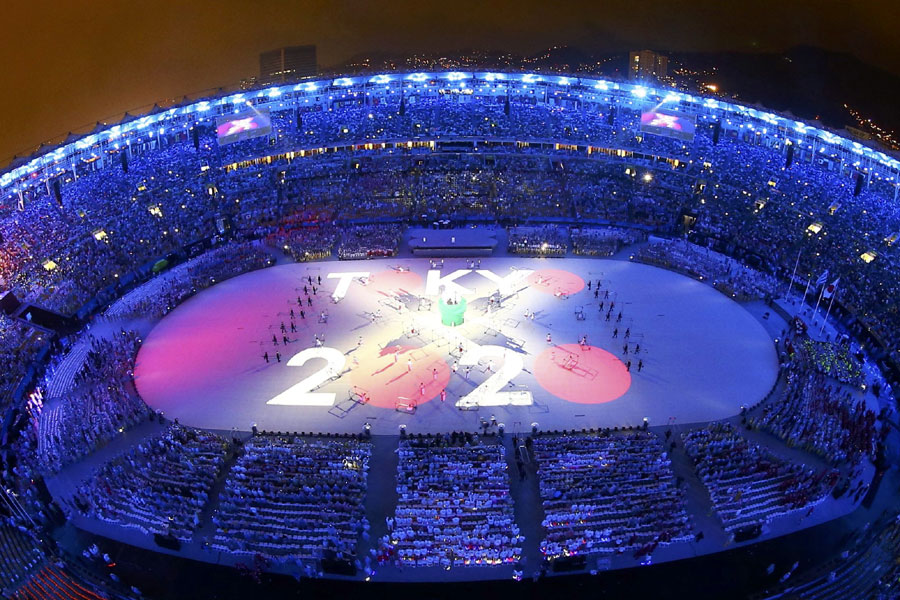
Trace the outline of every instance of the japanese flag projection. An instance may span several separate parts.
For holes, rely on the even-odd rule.
[[[272,131],[269,109],[259,109],[223,116],[217,118],[217,140],[220,145],[228,144],[242,140],[267,135]]]
[[[690,140],[694,137],[695,131],[695,123],[692,116],[665,110],[655,109],[649,111],[643,112],[641,116],[641,131],[647,133],[677,138],[679,139]]]

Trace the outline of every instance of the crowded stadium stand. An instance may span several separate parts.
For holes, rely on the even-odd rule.
[[[815,472],[783,461],[764,448],[748,442],[729,423],[718,423],[703,429],[688,431],[683,437],[687,453],[695,462],[698,474],[708,489],[715,509],[727,532],[735,533],[739,530],[764,526],[771,520],[788,512],[804,510],[821,501],[837,481],[837,472]]]
[[[879,149],[786,116],[709,97],[590,77],[469,71],[366,74],[219,94],[124,118],[12,163],[0,175],[0,291],[16,297],[0,309],[0,492],[0,590],[15,599],[128,597],[73,573],[60,551],[34,541],[70,520],[95,536],[170,550],[173,557],[232,565],[251,560],[296,577],[419,579],[510,577],[571,563],[578,572],[645,565],[652,559],[682,560],[844,519],[855,528],[897,513],[886,484],[888,436],[897,428],[894,392],[900,384],[900,266],[898,255],[900,162]],[[230,432],[206,430],[163,414],[138,393],[139,352],[152,328],[205,294],[301,262],[307,279],[291,278],[291,297],[270,311],[272,322],[251,344],[255,359],[238,376],[247,378],[276,364],[304,372],[305,393],[274,410],[317,409],[329,419],[365,414],[364,432],[325,436],[321,430],[263,432],[242,412]],[[632,300],[619,299],[604,269],[609,262],[650,264],[713,287],[754,315],[774,348],[772,391],[723,420],[648,422],[647,417],[583,428],[576,419],[602,413],[601,383],[679,377],[679,373],[650,372],[663,344],[691,352],[633,317]],[[552,312],[512,304],[519,292],[496,286],[453,328],[418,324],[431,305],[426,295],[452,299],[453,276],[412,273],[397,257],[414,260],[406,231],[441,227],[468,231],[486,253],[543,262],[557,279],[567,260],[590,261],[589,274],[558,283]],[[874,597],[875,588],[896,592],[898,525],[888,517],[844,562],[772,597]],[[566,406],[572,431],[542,431],[539,422],[552,408],[504,377],[511,358],[556,351],[553,339],[580,346],[563,368],[592,380],[558,387],[580,397]],[[332,360],[324,343],[335,282],[321,266],[337,260],[375,299],[335,326],[354,338],[345,361],[314,385],[299,351],[310,361]],[[216,129],[249,106],[266,121],[256,136],[221,138]],[[500,423],[490,411],[501,404],[456,403],[455,383],[471,391],[493,383],[504,399]],[[403,395],[382,403],[372,388],[391,367],[415,380]],[[588,336],[608,340],[615,377],[590,365]],[[395,337],[375,344],[361,328],[391,315],[398,323]],[[587,323],[582,339],[561,340],[559,313]],[[677,135],[645,116],[651,108],[685,120]],[[327,405],[330,381],[345,376],[354,384]],[[503,354],[474,356],[464,336],[472,337]],[[445,433],[415,432],[416,418],[440,424]],[[539,345],[523,350],[526,327],[539,328]],[[214,366],[228,350],[212,342],[205,356]],[[418,295],[409,281],[444,289]],[[669,398],[672,403],[714,403],[710,398]],[[242,329],[243,311],[222,328]],[[394,433],[370,436],[370,421]],[[466,274],[482,270],[481,260],[468,260]],[[229,382],[202,394],[214,399]],[[373,373],[359,369],[384,358]]]
[[[514,521],[504,449],[494,440],[481,441],[478,435],[454,433],[450,435],[400,440],[397,493],[399,497],[394,515],[388,518],[388,532],[379,559],[409,566],[474,567],[516,563],[521,557],[521,543],[524,539]]]
[[[254,438],[240,450],[240,456],[231,470],[215,517],[216,531],[212,547],[238,555],[262,554],[277,560],[308,561],[322,560],[328,553],[353,562],[357,554],[357,538],[369,528],[364,515],[367,470],[370,456],[369,444],[352,440],[303,440],[285,436],[267,435]]]
[[[543,525],[548,535],[542,543],[542,553],[549,558],[589,554],[633,552],[635,557],[649,556],[658,545],[691,540],[689,520],[683,502],[683,493],[675,486],[675,475],[661,441],[648,432],[618,433],[605,431],[595,435],[566,435],[536,438],[534,445],[540,478],[541,496],[546,517]]]
[[[216,435],[172,425],[162,434],[146,441],[104,465],[81,487],[75,501],[83,511],[102,521],[136,529],[146,534],[154,534],[172,537],[183,542],[189,540],[199,524],[200,513],[206,503],[213,484],[221,471],[228,448],[226,440]]]

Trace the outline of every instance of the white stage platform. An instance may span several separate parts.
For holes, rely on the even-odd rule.
[[[373,434],[396,434],[401,423],[412,433],[478,429],[481,420],[495,416],[510,431],[529,430],[534,421],[544,430],[639,425],[645,417],[653,424],[702,422],[726,418],[761,400],[773,386],[779,369],[773,340],[755,316],[708,285],[662,269],[618,260],[490,258],[481,260],[482,273],[470,269],[467,258],[445,260],[442,271],[429,275],[428,259],[391,259],[282,265],[258,271],[222,283],[185,302],[157,324],[146,339],[137,359],[136,385],[146,403],[187,425],[220,430],[248,430],[254,422],[260,430],[357,433],[369,422]],[[469,301],[463,326],[441,326],[435,292],[454,289]],[[488,309],[488,297],[503,287],[499,308]],[[630,328],[629,354],[623,352],[625,330]],[[616,302],[609,323],[604,319],[610,301]],[[297,331],[291,332],[291,309]],[[602,292],[593,297],[598,279]],[[592,290],[580,285],[590,279]]]

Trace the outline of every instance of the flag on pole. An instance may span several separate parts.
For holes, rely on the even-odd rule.
[[[835,299],[837,287],[840,277],[834,281],[834,282],[827,287],[827,289],[823,290],[823,296],[830,299],[828,307],[820,332],[821,335],[824,332],[825,326],[828,320],[829,315]],[[827,295],[824,294],[827,290]]]
[[[823,298],[827,299],[832,297],[835,292],[837,288],[840,277],[837,278],[837,279],[823,289]]]
[[[824,290],[824,285],[827,281],[829,271],[827,268],[820,276],[817,280],[816,286],[821,289],[817,300],[815,306],[813,316],[813,321],[815,322],[819,305],[823,296]]]
[[[24,211],[24,199],[22,191],[18,191],[18,195],[17,210],[21,212],[22,211]]]

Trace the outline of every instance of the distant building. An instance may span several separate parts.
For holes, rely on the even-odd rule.
[[[632,51],[629,56],[629,66],[628,70],[630,79],[639,80],[662,80],[667,77],[668,57],[649,50]]]
[[[240,89],[245,90],[250,89],[256,86],[257,82],[257,76],[253,76],[248,78],[242,78],[240,82]]]
[[[260,54],[260,65],[259,84],[280,83],[304,77],[314,76],[318,74],[316,48],[314,44],[304,46],[297,46],[285,47],[265,52]]]

